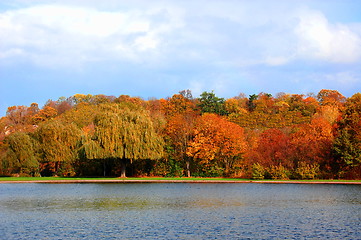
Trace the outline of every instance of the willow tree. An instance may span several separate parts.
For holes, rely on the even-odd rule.
[[[81,132],[74,123],[64,124],[58,120],[53,120],[40,125],[35,134],[40,146],[40,153],[41,161],[50,165],[54,166],[54,173],[60,173],[63,175],[72,175],[75,173],[70,170],[72,165],[77,157],[77,150],[79,139],[80,141]]]
[[[4,160],[7,166],[12,173],[19,173],[20,175],[24,174],[33,175],[33,176],[38,173],[39,165],[37,158],[36,149],[36,144],[34,140],[27,134],[23,132],[17,132],[6,137],[4,142],[7,147],[7,151],[4,156]]]
[[[89,159],[112,159],[121,164],[121,177],[126,177],[126,162],[132,163],[135,160],[140,160],[147,159],[154,160],[162,157],[163,151],[163,140],[155,131],[149,113],[140,107],[129,103],[125,104],[103,104],[99,106],[99,111],[94,120],[94,129],[92,134],[84,138],[83,148],[85,156]]]

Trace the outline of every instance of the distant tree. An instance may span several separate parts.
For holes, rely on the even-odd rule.
[[[249,94],[248,105],[249,111],[253,111],[254,110],[256,106],[254,102],[254,101],[258,99],[258,95],[254,94],[250,95]]]
[[[13,133],[19,131],[26,132],[30,132],[34,131],[34,127],[32,125],[32,118],[36,112],[37,110],[37,105],[33,103],[31,107],[23,106],[13,106],[8,108],[7,111],[5,118],[7,132],[9,133]]]
[[[346,98],[340,93],[336,90],[329,90],[323,89],[317,94],[317,98],[321,105],[336,105],[340,107],[341,107],[346,100]]]
[[[179,94],[186,98],[190,100],[193,100],[193,96],[191,90],[187,89],[188,90],[183,90],[179,92]]]
[[[200,108],[202,113],[214,113],[220,115],[225,115],[227,114],[224,103],[225,103],[225,99],[224,98],[220,98],[215,95],[213,91],[211,92],[206,92],[206,91],[202,93],[198,99],[199,103],[198,105]]]
[[[9,121],[9,125],[14,126],[23,126],[25,125],[27,121],[26,116],[27,118],[27,111],[28,107],[24,106],[11,106],[13,107],[8,107],[6,114],[6,116]]]
[[[58,114],[57,110],[55,108],[48,106],[43,106],[45,107],[36,113],[32,118],[34,120],[32,120],[34,124],[39,124],[40,122],[44,122],[55,118]]]
[[[194,103],[191,99],[185,97],[181,94],[174,94],[172,97],[166,100],[161,101],[162,107],[163,113],[164,111],[165,116],[169,118],[176,115],[194,111],[196,107]]]

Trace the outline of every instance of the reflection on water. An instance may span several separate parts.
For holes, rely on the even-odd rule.
[[[327,239],[360,239],[361,219],[361,185],[329,185],[261,184],[199,184],[183,183],[169,184],[160,184],[0,184],[0,239],[158,239],[291,239],[310,238]]]

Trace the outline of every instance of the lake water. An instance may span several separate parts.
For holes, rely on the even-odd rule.
[[[108,184],[41,184],[31,183],[25,184],[17,183],[15,184],[0,184],[0,239],[361,239],[361,185],[318,185],[237,183],[207,184],[188,183]]]

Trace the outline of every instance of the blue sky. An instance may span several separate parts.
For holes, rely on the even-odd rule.
[[[5,115],[7,107],[15,105],[29,105],[35,101],[41,106],[49,99],[56,100],[62,96],[68,97],[77,93],[115,95],[125,94],[145,98],[164,98],[189,88],[197,98],[203,91],[214,91],[217,96],[228,98],[244,93],[248,95],[261,92],[275,94],[279,92],[294,93],[316,93],[322,89],[336,89],[347,97],[361,91],[361,4],[359,0],[317,0],[307,1],[287,0],[283,1],[259,0],[252,1],[232,0],[217,1],[207,0],[164,1],[158,0],[137,0],[127,1],[103,0],[0,0],[0,117]]]

